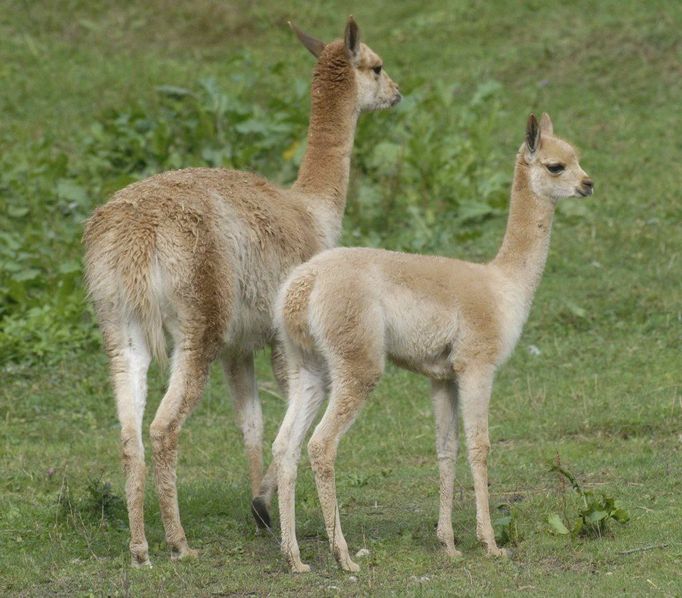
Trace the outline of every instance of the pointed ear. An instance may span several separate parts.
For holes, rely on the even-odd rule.
[[[325,46],[323,42],[312,37],[307,34],[294,25],[291,21],[288,21],[289,26],[301,42],[309,51],[312,55],[318,58]]]
[[[358,55],[360,47],[360,32],[357,24],[351,14],[348,19],[344,36],[344,41],[347,55],[351,60],[355,60]]]
[[[537,150],[540,144],[541,131],[537,119],[533,113],[531,113],[528,119],[526,133],[526,143],[527,149],[531,155]]]
[[[553,124],[550,117],[547,113],[543,112],[540,121],[540,128],[543,134],[551,136],[553,135]]]

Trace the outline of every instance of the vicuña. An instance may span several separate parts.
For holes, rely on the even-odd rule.
[[[506,554],[496,543],[489,513],[487,458],[489,450],[488,411],[495,370],[509,357],[520,336],[545,264],[556,203],[563,198],[592,195],[593,183],[580,166],[573,147],[554,135],[550,118],[544,113],[539,124],[532,114],[527,123],[526,138],[517,155],[507,229],[497,256],[487,264],[364,248],[342,248],[325,251],[294,270],[280,291],[276,307],[276,320],[283,343],[289,371],[289,406],[273,447],[278,473],[279,504],[283,552],[295,572],[310,570],[301,560],[295,532],[294,496],[297,466],[304,437],[329,389],[329,405],[307,444],[332,552],[343,569],[357,572],[358,566],[351,560],[342,531],[337,504],[334,468],[338,444],[383,373],[386,356],[401,367],[426,375],[431,380],[440,476],[440,506],[437,536],[451,557],[462,554],[455,547],[451,518],[458,437],[458,408],[461,412],[476,496],[477,535],[492,556]]]
[[[229,383],[248,456],[252,494],[256,493],[262,478],[262,415],[254,372],[254,351],[274,341],[273,306],[278,287],[293,267],[337,243],[346,201],[351,151],[359,113],[395,105],[401,98],[396,84],[389,78],[378,55],[360,41],[358,26],[351,17],[346,25],[344,39],[325,44],[292,27],[305,47],[317,58],[311,89],[312,104],[307,147],[297,179],[290,189],[283,189],[254,174],[219,168],[194,168],[162,173],[122,189],[92,215],[85,227],[86,280],[109,356],[121,432],[133,566],[150,565],[143,518],[145,471],[142,424],[147,391],[146,378],[151,358],[165,356],[166,334],[173,340],[169,384],[150,427],[155,476],[165,534],[173,558],[193,556],[180,520],[176,484],[178,438],[182,425],[202,395],[211,363],[219,357]],[[283,365],[275,346],[273,364],[277,379],[285,386]]]

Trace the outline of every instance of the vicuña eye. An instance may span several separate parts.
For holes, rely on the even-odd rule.
[[[378,75],[381,73],[382,69],[382,65],[380,65],[372,67],[373,72]]]
[[[553,174],[559,174],[565,170],[565,166],[563,164],[557,163],[553,163],[555,164],[547,164],[546,167],[549,172]]]

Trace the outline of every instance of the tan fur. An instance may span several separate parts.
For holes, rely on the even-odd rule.
[[[572,146],[553,136],[551,120],[544,114],[540,126],[533,115],[528,122],[527,141],[517,155],[507,231],[497,257],[486,265],[445,258],[360,248],[327,250],[294,270],[280,291],[275,313],[289,366],[290,403],[273,448],[279,474],[282,549],[294,571],[309,570],[301,561],[295,534],[294,491],[300,446],[328,385],[330,389],[329,404],[308,445],[330,545],[339,564],[349,572],[359,568],[351,561],[339,520],[334,479],[334,467],[337,445],[384,371],[384,358],[431,378],[440,476],[440,511],[437,534],[448,555],[457,556],[451,520],[454,474],[458,438],[457,409],[461,408],[476,497],[477,534],[491,556],[505,553],[496,546],[488,505],[487,458],[490,446],[488,431],[488,407],[495,370],[507,359],[520,335],[547,257],[552,219],[556,203],[562,197],[592,194],[592,182],[581,168]],[[546,167],[559,164],[566,166],[561,174],[551,174]]]
[[[87,221],[84,234],[86,280],[110,357],[121,430],[133,561],[136,566],[149,564],[143,517],[143,500],[145,469],[141,430],[146,394],[146,372],[152,357],[164,358],[167,333],[173,340],[170,383],[151,426],[157,489],[168,543],[175,558],[196,554],[188,546],[179,516],[175,475],[178,435],[185,420],[200,399],[211,362],[220,356],[231,389],[249,463],[252,493],[256,495],[262,476],[262,418],[253,365],[253,351],[274,341],[273,303],[278,287],[289,271],[319,251],[337,244],[346,198],[351,153],[357,118],[361,112],[392,106],[401,98],[397,88],[384,71],[379,76],[371,70],[381,59],[359,40],[357,26],[351,18],[345,29],[352,34],[353,46],[338,40],[325,45],[307,36],[308,45],[320,52],[311,84],[312,107],[307,149],[294,187],[284,190],[254,174],[223,169],[193,168],[159,174],[120,190]],[[273,348],[273,363],[278,381],[286,388],[285,370],[278,348]]]

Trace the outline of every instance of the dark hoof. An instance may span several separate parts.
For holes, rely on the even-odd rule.
[[[259,496],[253,499],[251,505],[251,511],[255,519],[259,529],[269,529],[272,527],[271,523],[271,519],[265,500]]]

